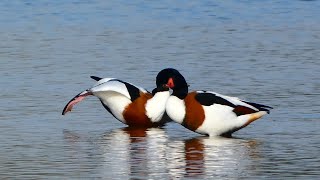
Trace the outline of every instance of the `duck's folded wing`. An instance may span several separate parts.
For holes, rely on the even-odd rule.
[[[83,100],[86,96],[90,95],[94,95],[94,93],[105,92],[115,92],[120,94],[133,101],[139,97],[140,95],[140,91],[144,93],[148,93],[146,92],[148,91],[143,88],[139,87],[127,82],[125,82],[115,78],[100,78],[95,76],[91,76],[91,78],[97,81],[92,88],[90,88],[78,94],[69,101],[64,108],[62,112],[62,115],[64,115],[68,112],[72,110],[73,106]]]
[[[196,100],[201,104],[205,106],[210,106],[216,104],[218,104],[231,107],[233,108],[233,112],[238,116],[248,114],[254,113],[260,111],[265,111],[269,114],[269,109],[267,108],[273,109],[269,106],[263,105],[255,103],[244,101],[236,97],[232,97],[219,94],[214,92],[208,91],[197,91],[197,95],[195,97]]]
[[[93,87],[89,89],[92,93],[99,92],[104,91],[102,92],[111,91],[116,92],[126,97],[132,101],[133,101],[139,97],[140,97],[140,92],[145,93],[149,92],[143,88],[140,87],[135,85],[118,79],[112,78],[102,78],[104,79],[100,79]]]

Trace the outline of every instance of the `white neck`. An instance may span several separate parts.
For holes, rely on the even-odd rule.
[[[175,96],[170,96],[166,104],[166,111],[169,117],[174,121],[178,123],[182,124],[183,120],[184,120],[185,116],[186,113],[184,100],[182,100]]]
[[[164,114],[167,100],[169,98],[170,94],[170,92],[168,91],[164,91],[162,92],[157,92],[152,98],[147,101],[146,106],[146,114],[150,119],[153,122],[157,122],[161,120],[163,115]]]

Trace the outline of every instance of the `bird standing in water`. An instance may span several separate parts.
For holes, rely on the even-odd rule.
[[[67,104],[63,110],[62,115],[64,115],[69,111],[71,111],[72,107],[77,103],[83,100],[87,96],[92,95],[98,97],[105,109],[110,113],[117,119],[123,123],[131,127],[155,127],[162,126],[169,120],[165,114],[165,105],[167,100],[170,95],[169,89],[166,84],[157,87],[153,90],[152,94],[143,88],[139,87],[127,82],[118,79],[112,78],[102,78],[91,76],[91,78],[97,81],[94,86],[80,93],[70,100]]]
[[[178,70],[171,68],[167,68],[159,72],[156,79],[157,86],[166,85],[173,90],[173,92],[166,102],[166,111],[169,117],[174,121],[181,124],[189,130],[202,134],[212,136],[222,136],[231,137],[232,133],[245,127],[254,121],[269,113],[269,109],[272,109],[272,107],[242,100],[236,97],[231,97],[223,95],[210,91],[198,91],[188,92],[188,85],[185,79]]]

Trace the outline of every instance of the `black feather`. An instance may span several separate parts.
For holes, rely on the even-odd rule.
[[[140,90],[136,87],[135,86],[128,83],[124,81],[118,79],[114,79],[110,81],[118,81],[124,84],[125,84],[126,87],[128,91],[131,98],[131,101],[133,101],[140,97]]]
[[[265,111],[269,114],[270,113],[270,109],[274,109],[271,107],[266,105],[254,103],[245,101],[242,101],[256,108],[260,111]]]
[[[102,79],[104,79],[96,76],[91,76],[89,77],[97,81],[98,81]]]
[[[227,100],[218,96],[215,96],[217,95],[210,93],[206,93],[206,92],[204,93],[198,93],[195,97],[196,100],[201,104],[205,106],[209,106],[215,104],[219,104],[228,106],[233,107],[235,107],[235,105]]]

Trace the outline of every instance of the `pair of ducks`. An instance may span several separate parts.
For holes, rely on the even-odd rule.
[[[236,97],[231,97],[208,91],[196,91],[188,93],[188,85],[185,79],[178,70],[171,68],[160,70],[156,78],[156,87],[151,93],[142,88],[115,78],[101,78],[93,76],[90,77],[98,82],[92,87],[80,93],[68,102],[62,113],[63,115],[70,111],[75,104],[81,101],[87,96],[92,95],[98,97],[105,109],[117,119],[131,127],[156,127],[161,126],[168,122],[167,116],[174,121],[182,125],[188,129],[197,133],[212,136],[224,136],[231,137],[232,133],[241,129],[268,113],[272,107],[242,100]],[[169,89],[174,90],[170,96]]]

